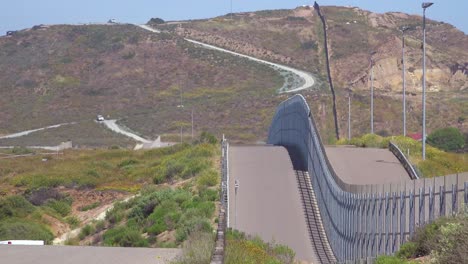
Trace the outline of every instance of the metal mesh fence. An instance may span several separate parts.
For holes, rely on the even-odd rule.
[[[333,170],[326,156],[322,143],[309,107],[302,95],[297,95],[280,104],[277,109],[269,131],[268,143],[286,147],[292,157],[294,166],[299,169],[308,171],[317,199],[324,227],[331,247],[339,263],[354,262],[360,260],[369,260],[383,254],[392,254],[414,233],[416,228],[432,221],[441,216],[457,214],[468,202],[468,174],[447,176],[428,179],[407,180],[399,183],[376,185],[355,185],[347,184],[340,179]]]

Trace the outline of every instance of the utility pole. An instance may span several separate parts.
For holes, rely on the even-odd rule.
[[[232,0],[230,0],[230,10],[231,22],[232,24],[233,18],[233,5]]]
[[[423,12],[423,99],[422,97],[423,108],[422,133],[423,131],[422,142],[422,159],[425,160],[426,158],[426,16],[425,16],[427,8],[433,5],[433,3],[427,2],[426,2],[422,4]]]
[[[405,65],[405,31],[409,30],[408,29],[408,27],[403,27],[401,31],[402,31],[402,69],[403,89],[403,136],[407,137],[406,136],[407,133],[406,128],[406,77],[405,70],[406,72]]]
[[[371,134],[374,134],[374,64],[373,55],[377,53],[376,52],[372,52],[371,55],[370,64],[371,62],[371,113],[370,118]]]

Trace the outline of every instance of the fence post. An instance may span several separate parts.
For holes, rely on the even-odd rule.
[[[410,191],[409,212],[410,216],[409,223],[409,230],[410,236],[412,236],[414,232],[415,224],[415,210],[414,205],[415,207],[414,195],[413,190]]]
[[[392,253],[396,251],[397,236],[398,220],[398,215],[397,198],[397,194],[395,191],[393,194],[392,201],[393,199],[392,218]]]
[[[434,192],[434,188],[435,187],[431,186],[429,188],[429,221],[430,223],[434,221],[434,214],[435,208],[434,203],[435,197]]]
[[[385,252],[383,253],[388,254],[389,254],[389,244],[390,218],[390,207],[389,198],[389,194],[388,191],[385,195],[386,212],[385,213]]]
[[[378,246],[377,253],[378,255],[382,254],[382,238],[383,238],[382,234],[382,230],[384,226],[383,217],[382,219],[383,213],[382,214],[383,206],[383,194],[381,193],[379,193],[378,200],[379,198],[379,203],[378,220],[379,218],[378,225]]]
[[[468,210],[468,182],[465,182],[464,185],[464,206],[465,206],[464,210]]]
[[[406,191],[401,191],[400,194],[400,245],[404,243],[405,241],[405,234],[404,234],[406,227],[406,220],[405,222],[406,216],[406,211],[405,209],[406,199],[405,197]]]
[[[457,196],[458,192],[457,189],[457,185],[452,184],[452,215],[453,215],[457,214],[458,210],[457,209]]]
[[[420,226],[424,225],[425,221],[425,190],[424,188],[420,188],[419,191],[419,213],[418,226]]]
[[[445,184],[444,186],[440,186],[440,197],[439,195],[440,201],[440,210],[439,215],[440,217],[445,216],[446,212],[445,208],[446,204],[445,199]]]

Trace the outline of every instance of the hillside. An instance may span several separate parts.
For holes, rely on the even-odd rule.
[[[398,13],[377,14],[356,8],[338,7],[322,7],[322,11],[326,17],[331,55],[331,67],[333,79],[338,93],[338,113],[342,130],[346,130],[347,106],[347,94],[350,89],[353,93],[353,127],[356,134],[369,131],[369,85],[370,54],[372,50],[377,52],[374,56],[375,64],[376,112],[376,131],[383,130],[392,133],[401,133],[401,90],[402,85],[401,68],[401,26],[407,26],[411,29],[406,33],[407,87],[409,106],[409,131],[418,132],[421,115],[422,39],[422,17]],[[233,19],[229,16],[164,25],[159,28],[188,37],[268,60],[282,63],[312,72],[318,77],[324,91],[329,90],[326,80],[325,61],[323,47],[323,32],[319,18],[313,8],[303,7],[292,10],[279,10],[234,14]],[[467,118],[468,80],[468,36],[447,23],[428,20],[427,30],[428,56],[428,102],[429,130],[448,125],[458,126],[466,132],[468,128],[467,122],[459,122]],[[315,98],[322,98],[325,103],[311,104],[319,119],[331,113],[331,106],[328,100],[314,92],[309,94]],[[319,122],[323,125],[330,122]]]
[[[105,145],[131,146],[133,142],[118,135],[113,135],[91,120],[98,114],[117,120],[122,125],[150,139],[162,134],[169,134],[171,139],[183,128],[184,133],[189,134],[192,109],[194,113],[195,134],[206,130],[220,135],[224,133],[231,139],[247,142],[264,141],[275,106],[289,95],[277,93],[285,81],[281,74],[268,66],[210,49],[201,48],[182,39],[185,37],[312,73],[316,79],[315,89],[302,91],[311,105],[325,140],[333,141],[333,124],[331,106],[331,97],[326,78],[322,28],[318,17],[313,9],[303,7],[295,9],[233,14],[233,20],[226,16],[203,20],[172,22],[156,25],[163,33],[155,34],[133,25],[88,25],[76,26],[60,25],[24,30],[11,37],[0,37],[0,135],[66,122],[79,122],[75,125],[31,135],[24,139],[31,144],[45,137],[48,144],[57,144],[70,138],[80,146],[100,146],[101,139],[106,139]],[[421,17],[397,13],[377,14],[355,8],[335,7],[322,7],[327,22],[331,55],[331,68],[337,94],[338,116],[341,136],[345,136],[347,128],[347,93],[352,90],[352,135],[356,136],[369,132],[369,67],[370,51],[375,51],[375,131],[384,134],[401,134],[401,33],[398,29],[403,25],[411,27],[407,34],[408,133],[420,132],[421,108]],[[468,36],[447,23],[428,20],[428,97],[427,101],[428,131],[450,125],[468,131]],[[0,145],[17,145],[19,140],[0,139]],[[182,99],[184,107],[178,108]]]
[[[60,135],[69,133],[82,145],[95,145],[94,135],[102,135],[103,128],[91,121],[98,113],[118,120],[125,125],[149,138],[153,138],[162,133],[177,133],[182,125],[187,132],[193,108],[196,132],[208,129],[218,133],[231,131],[241,137],[246,128],[253,128],[257,134],[262,130],[254,128],[262,121],[252,115],[263,110],[263,105],[274,106],[277,100],[271,97],[282,85],[282,77],[269,67],[211,50],[200,48],[172,34],[154,34],[132,25],[100,25],[74,26],[58,25],[41,29],[20,31],[14,37],[0,37],[0,135],[66,122],[79,122],[79,124],[60,128]],[[13,140],[0,140],[2,145],[7,145]],[[178,108],[182,96],[184,108]],[[127,142],[123,139],[116,142]],[[47,132],[54,133],[54,129]]]

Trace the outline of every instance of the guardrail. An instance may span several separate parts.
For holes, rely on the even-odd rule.
[[[327,158],[310,109],[302,95],[297,95],[279,104],[269,130],[268,143],[286,147],[291,155],[294,166],[298,169],[308,171],[317,200],[326,233],[332,249],[339,263],[354,262],[364,260],[372,261],[377,255],[392,254],[414,233],[416,227],[426,224],[441,216],[457,214],[468,202],[468,174],[454,175],[429,179],[403,180],[399,183],[379,185],[353,185],[345,183],[337,176]]]
[[[228,219],[229,205],[228,201],[229,185],[229,181],[228,174],[229,176],[228,163],[228,153],[229,145],[226,139],[223,137],[222,145],[221,172],[222,179],[221,180],[221,185],[220,200],[221,206],[218,219],[218,226],[216,236],[215,248],[213,252],[210,264],[224,264],[225,242],[225,235],[226,229],[228,225]]]
[[[410,162],[401,150],[395,143],[391,142],[389,142],[389,149],[397,158],[408,173],[411,179],[416,180],[414,179],[419,179],[419,177],[417,173],[414,168]]]

